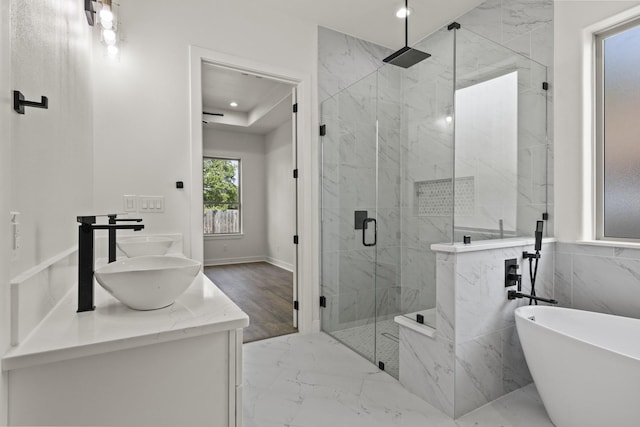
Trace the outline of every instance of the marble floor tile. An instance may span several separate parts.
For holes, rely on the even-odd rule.
[[[378,369],[371,363],[326,334],[320,333],[304,335],[296,334],[250,343],[244,345],[244,427],[273,427],[278,426],[301,427],[329,426],[370,427],[490,427],[500,426],[507,427],[552,427],[534,386],[524,387],[454,421],[443,413],[403,388],[398,381]]]

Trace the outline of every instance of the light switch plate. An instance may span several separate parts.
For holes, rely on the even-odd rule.
[[[123,211],[126,212],[137,212],[137,196],[135,195],[124,195],[123,198]]]
[[[138,201],[138,212],[151,213],[163,213],[165,201],[164,200],[164,196],[139,196]]]

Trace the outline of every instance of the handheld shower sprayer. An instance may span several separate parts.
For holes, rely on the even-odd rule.
[[[535,253],[524,252],[522,257],[529,260],[529,268],[531,287],[531,296],[535,297],[536,295],[535,284],[537,275],[539,259],[541,258],[540,252],[542,248],[542,239],[544,223],[543,221],[536,221],[535,238],[535,242],[534,247]],[[529,300],[529,305],[533,305],[534,301],[537,306],[539,301],[532,299]],[[533,265],[533,261],[535,258],[535,268]]]
[[[523,258],[529,260],[529,268],[531,288],[531,294],[523,294],[520,290],[520,285],[517,291],[511,290],[508,293],[508,299],[511,300],[518,298],[529,298],[529,305],[535,304],[538,305],[538,301],[540,301],[551,304],[558,304],[558,301],[551,299],[536,296],[536,292],[535,287],[539,260],[541,257],[540,253],[542,246],[542,241],[544,221],[537,221],[534,236],[535,234],[535,242],[534,247],[535,253],[524,251],[523,254]],[[535,260],[535,268],[534,265],[533,260]]]
[[[544,222],[540,220],[541,221],[537,221],[536,225],[535,236],[535,245],[534,249],[538,252],[541,250]]]

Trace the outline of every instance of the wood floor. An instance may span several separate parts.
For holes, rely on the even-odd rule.
[[[250,324],[244,331],[244,343],[297,332],[297,328],[293,328],[293,273],[264,262],[250,263],[205,267],[204,272],[214,283],[250,317]]]

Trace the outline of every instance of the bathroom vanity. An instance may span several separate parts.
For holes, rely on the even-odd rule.
[[[77,289],[73,289],[20,345],[11,349],[2,359],[2,369],[9,372],[9,425],[92,425],[169,426],[184,425],[241,426],[242,404],[242,329],[249,324],[249,317],[200,272],[192,285],[174,304],[163,309],[150,311],[133,311],[117,301],[99,286],[95,287],[95,311],[77,313]]]

